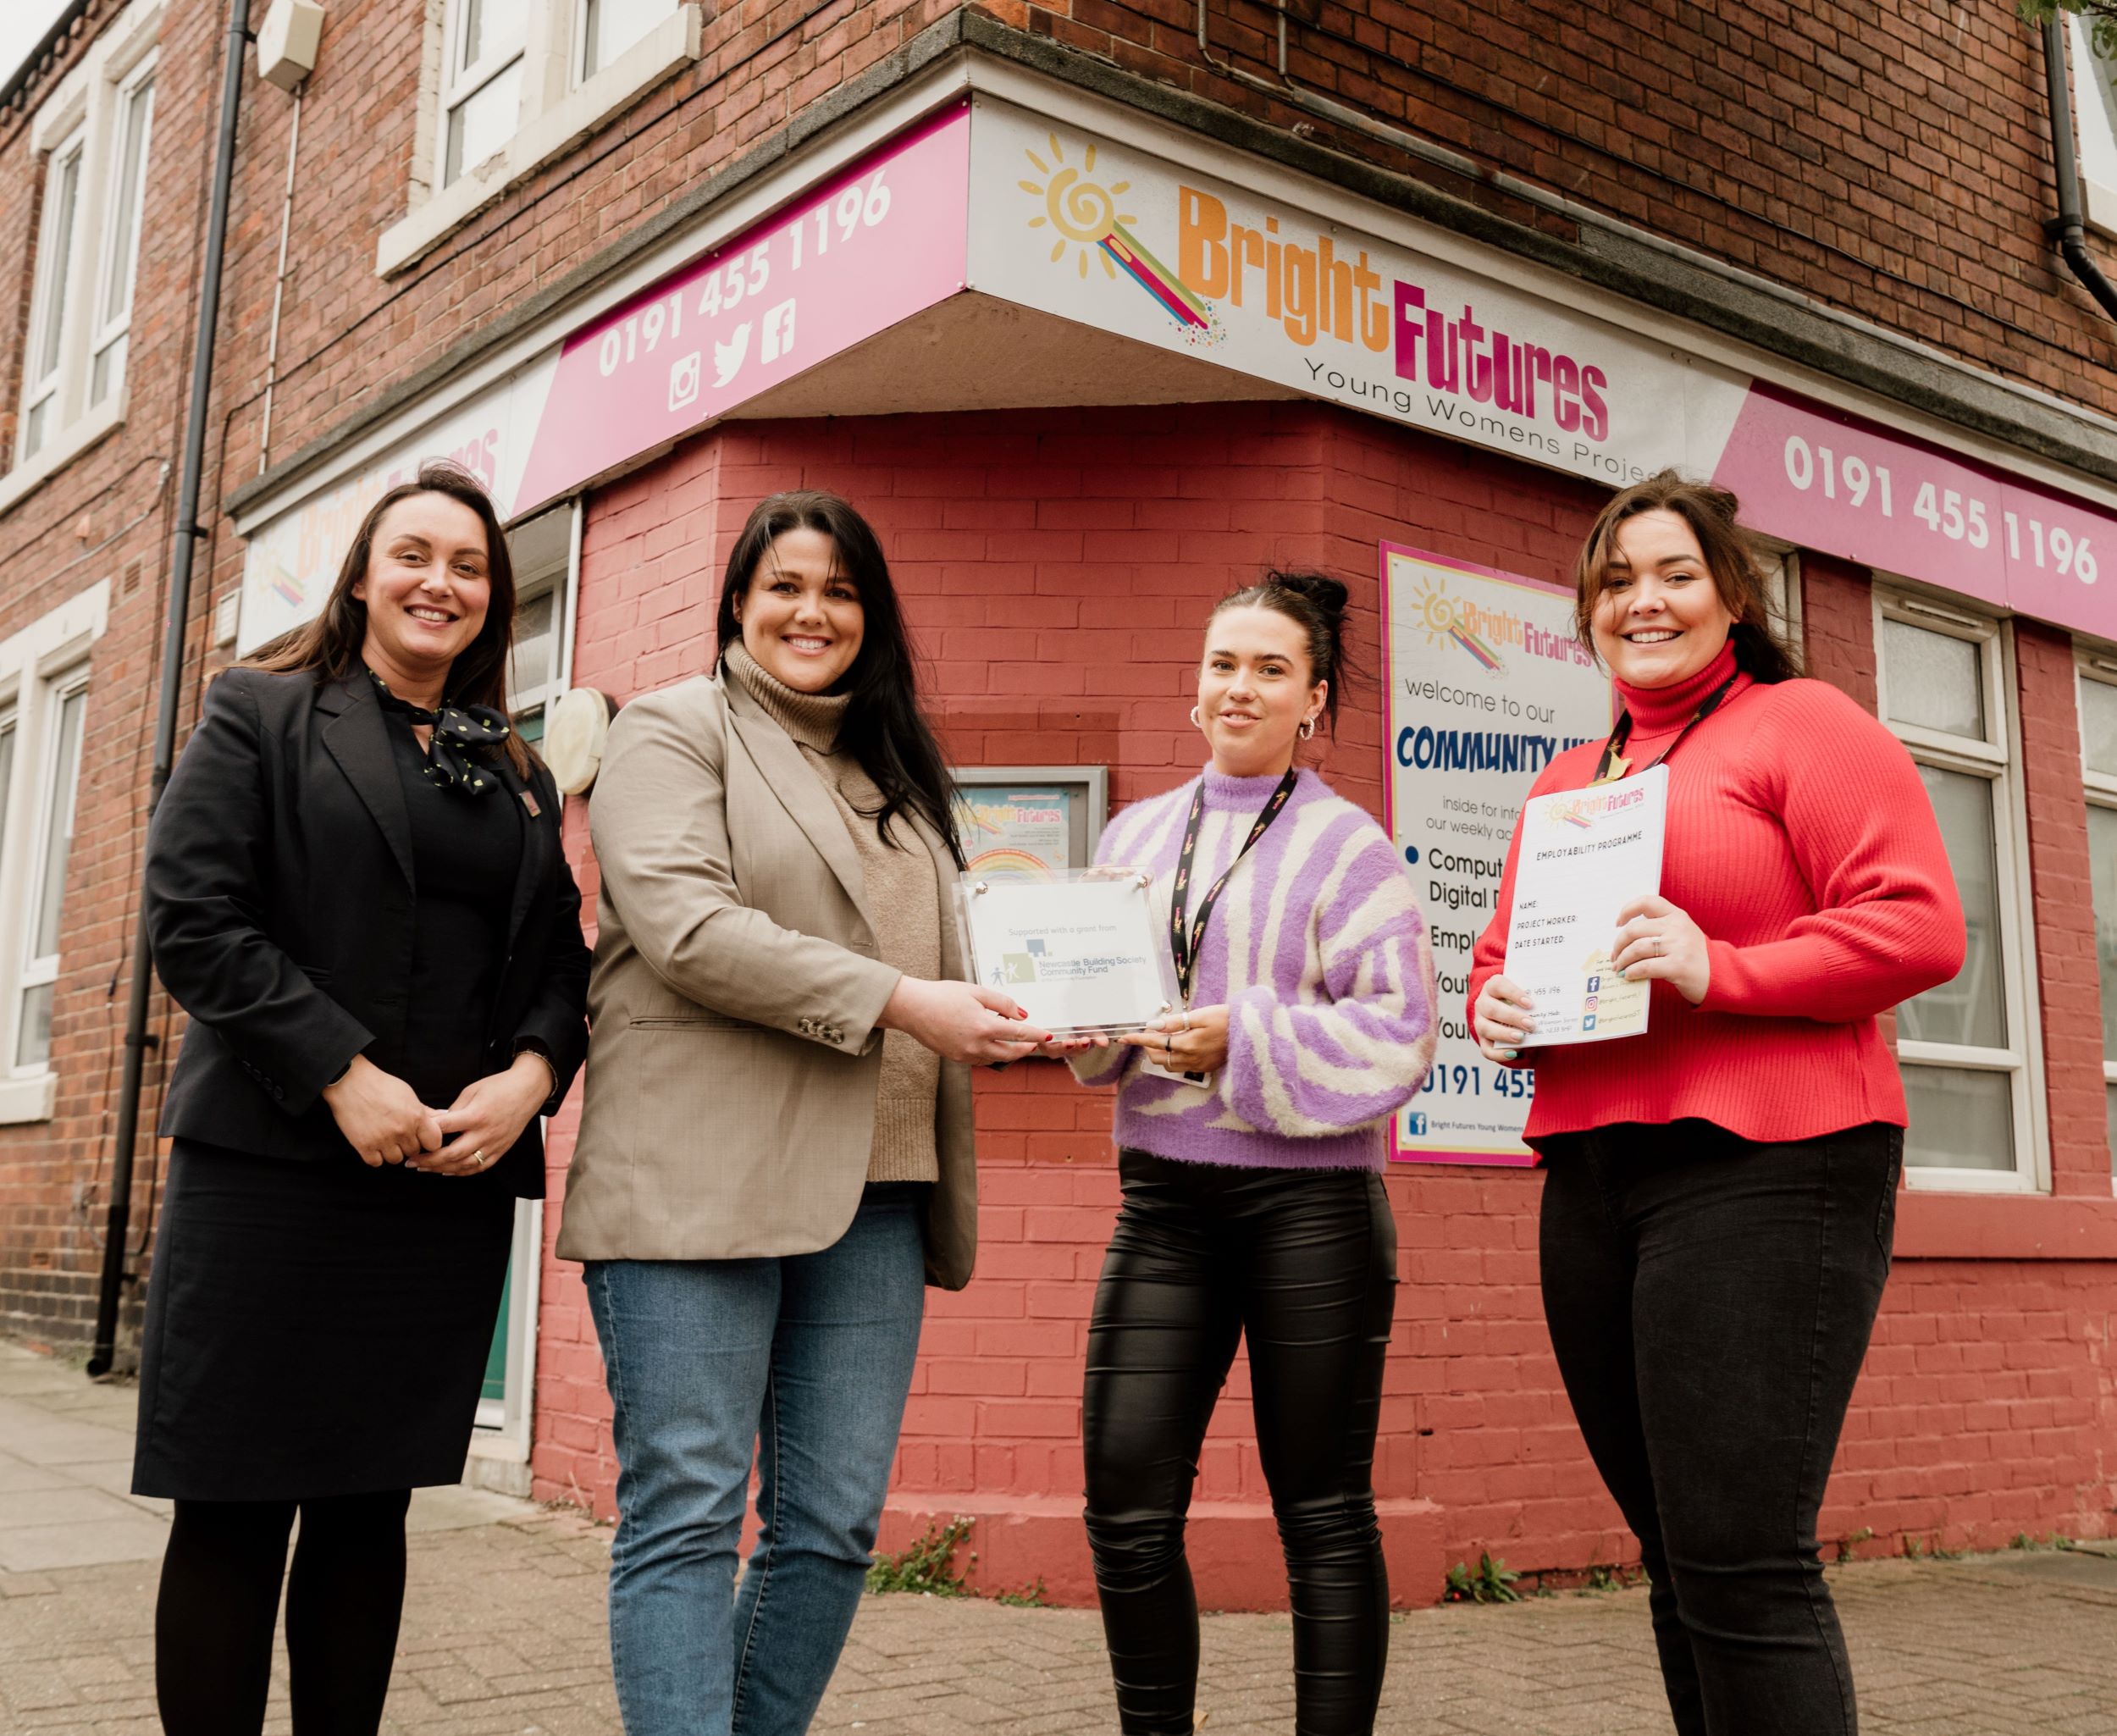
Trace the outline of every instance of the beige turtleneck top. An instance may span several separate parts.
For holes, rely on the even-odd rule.
[[[902,818],[893,819],[886,841],[875,821],[884,804],[882,795],[851,753],[839,749],[838,733],[849,700],[844,695],[803,694],[766,672],[738,640],[727,652],[727,669],[797,745],[837,808],[864,870],[864,909],[874,927],[881,961],[915,977],[937,979],[941,970],[940,895],[936,861],[916,832]],[[867,1180],[937,1182],[939,1173],[936,1133],[940,1058],[901,1031],[885,1031],[873,1139]]]

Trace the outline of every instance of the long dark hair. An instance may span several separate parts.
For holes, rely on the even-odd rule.
[[[506,675],[516,612],[516,586],[510,553],[498,515],[484,486],[468,472],[445,460],[422,463],[416,479],[389,489],[368,511],[356,532],[323,610],[311,621],[263,644],[237,666],[281,673],[312,672],[319,683],[344,678],[360,669],[368,628],[368,607],[352,589],[368,574],[377,531],[389,508],[403,500],[427,493],[445,495],[473,511],[485,529],[489,595],[485,621],[473,643],[456,658],[449,671],[445,694],[452,704],[487,705],[505,714]],[[502,747],[517,775],[528,776],[532,758],[517,733],[511,732]]]
[[[1347,672],[1346,617],[1349,593],[1346,583],[1319,572],[1269,570],[1261,582],[1226,594],[1215,606],[1208,621],[1233,606],[1257,606],[1280,613],[1302,628],[1307,640],[1312,683],[1328,683],[1324,712],[1334,734],[1344,675]]]
[[[1803,672],[1799,651],[1775,628],[1753,537],[1738,522],[1739,501],[1732,492],[1706,483],[1688,480],[1671,468],[1622,490],[1606,505],[1590,530],[1576,564],[1576,632],[1580,643],[1593,654],[1592,616],[1607,579],[1619,527],[1632,517],[1658,510],[1673,512],[1689,526],[1699,543],[1721,600],[1735,619],[1730,634],[1738,666],[1761,684],[1798,678]]]
[[[835,569],[856,587],[864,620],[862,642],[851,666],[832,690],[849,699],[839,737],[885,799],[876,824],[887,839],[892,816],[907,810],[922,818],[946,839],[959,868],[964,865],[953,811],[954,786],[938,745],[918,705],[916,663],[880,541],[865,519],[843,497],[821,490],[793,490],[770,496],[752,511],[730,555],[717,608],[716,632],[719,660],[743,637],[735,607],[751,586],[775,539],[803,528],[827,536],[833,546]]]

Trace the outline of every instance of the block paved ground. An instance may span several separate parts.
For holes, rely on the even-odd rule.
[[[0,1730],[69,1736],[153,1733],[152,1607],[165,1516],[162,1505],[124,1494],[133,1395],[0,1346]],[[415,1501],[407,1609],[385,1730],[427,1736],[616,1736],[602,1606],[610,1532],[579,1518],[478,1491],[423,1490]],[[2079,1551],[1860,1564],[1832,1573],[1854,1655],[1867,1736],[2117,1736],[2117,1556]],[[1486,1736],[1660,1736],[1667,1730],[1640,1591],[1538,1598],[1509,1608],[1441,1608],[1398,1618],[1379,1729],[1389,1736],[1456,1731]],[[815,1729],[889,1736],[1086,1736],[1116,1728],[1095,1613],[899,1595],[866,1600]],[[1290,1630],[1284,1617],[1243,1615],[1205,1619],[1202,1702],[1211,1731],[1291,1731]],[[267,1730],[287,1730],[281,1681]]]

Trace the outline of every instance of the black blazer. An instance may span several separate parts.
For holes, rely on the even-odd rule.
[[[163,1107],[159,1131],[261,1154],[357,1163],[319,1094],[360,1053],[390,1072],[401,1071],[415,901],[409,820],[383,713],[366,674],[340,681],[237,668],[215,680],[154,816],[143,893],[155,967],[191,1020]],[[537,765],[527,783],[498,755],[506,799],[522,804],[524,845],[510,912],[506,959],[487,1031],[492,1071],[503,1070],[522,1046],[540,1049],[552,1063],[557,1085],[543,1113],[554,1114],[586,1053],[585,993],[591,958],[579,926],[579,895],[560,843],[561,798],[549,772]],[[534,1119],[509,1154],[467,1185],[495,1185],[526,1197],[544,1191],[539,1125]]]

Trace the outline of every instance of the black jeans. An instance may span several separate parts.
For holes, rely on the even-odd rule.
[[[382,1718],[394,1659],[406,1577],[405,1521],[408,1490],[300,1501],[177,1501],[162,1571],[156,1618],[156,1671],[158,1706],[167,1736],[246,1736],[263,1726],[282,1577],[285,1576],[292,1727],[297,1736],[373,1736]],[[288,1541],[299,1507],[300,1531],[288,1572]]]
[[[1816,1520],[1838,1436],[1888,1274],[1902,1131],[1877,1123],[1803,1142],[1762,1145],[1692,1120],[1664,1127],[1627,1124],[1547,1140],[1540,1238],[1545,1308],[1565,1386],[1595,1463],[1642,1546],[1661,1666],[1679,1736],[1854,1736],[1858,1714],[1843,1641],[1817,1556]]]
[[[1174,1161],[1127,1149],[1119,1155],[1124,1201],[1100,1280],[1090,1330],[1084,1398],[1086,1518],[1123,1731],[1129,1736],[1187,1736],[1192,1728],[1199,1647],[1197,1606],[1184,1547],[1185,1523],[1205,1431],[1240,1339],[1246,1334],[1258,1449],[1287,1562],[1292,1607],[1298,1736],[1362,1736],[1371,1730],[1388,1656],[1388,1589],[1372,1487],[1372,1464],[1396,1285],[1396,1233],[1379,1177],[1368,1172],[1252,1169]]]

